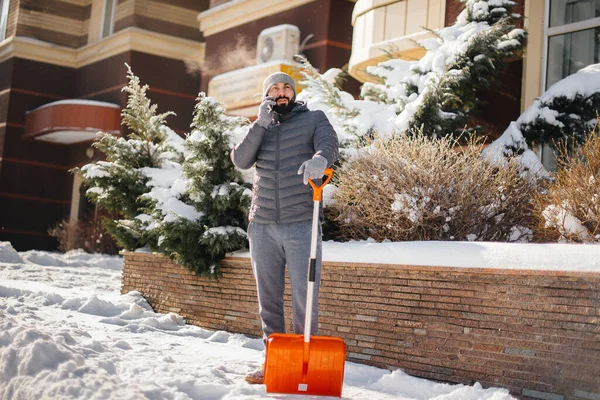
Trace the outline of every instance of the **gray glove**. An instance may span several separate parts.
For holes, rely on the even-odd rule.
[[[272,108],[276,103],[272,95],[264,98],[259,107],[259,110],[256,122],[257,124],[266,129],[272,121],[273,115],[273,110]]]
[[[320,179],[324,176],[324,172],[328,165],[327,159],[319,155],[315,155],[312,159],[305,161],[300,167],[298,171],[299,175],[303,174],[303,181],[306,186],[308,183],[308,179]]]

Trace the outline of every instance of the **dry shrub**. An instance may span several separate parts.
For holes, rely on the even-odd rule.
[[[585,140],[580,146],[576,146],[572,143],[563,143],[558,146],[557,171],[554,175],[554,181],[548,184],[545,190],[537,195],[535,201],[535,214],[538,224],[535,230],[535,236],[547,241],[590,243],[600,243],[600,133],[597,126],[594,131],[586,136]]]
[[[531,200],[535,189],[530,181],[519,176],[518,166],[510,164],[499,170],[480,157],[481,143],[473,139],[468,140],[466,145],[457,148],[458,139],[445,138],[437,139],[428,138],[420,133],[409,137],[396,138],[388,141],[375,140],[337,173],[337,190],[333,197],[333,210],[338,227],[335,238],[345,240],[363,240],[370,237],[378,241],[445,240],[468,240],[491,241],[521,240],[531,232],[527,228],[531,222]]]
[[[60,221],[55,227],[51,228],[48,232],[51,236],[56,237],[59,242],[58,250],[62,252],[78,249],[82,249],[89,253],[118,254],[118,249],[115,242],[105,230],[99,218],[90,217],[75,221],[65,220]]]

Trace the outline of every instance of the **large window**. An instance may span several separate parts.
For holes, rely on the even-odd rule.
[[[9,5],[9,0],[0,0],[0,41],[4,40],[6,37],[7,25],[8,21]]]
[[[546,31],[547,48],[545,88],[589,65],[600,62],[600,0],[549,0],[549,12],[548,25]]]
[[[104,6],[102,23],[101,30],[101,37],[103,38],[108,36],[112,34],[114,30],[115,14],[117,4],[117,0],[104,0]]]
[[[545,41],[546,51],[543,87],[544,90],[548,89],[551,85],[589,65],[600,62],[600,0],[546,0],[548,15],[545,32]],[[553,146],[544,144],[540,150],[542,163],[550,170],[556,170],[556,164]]]

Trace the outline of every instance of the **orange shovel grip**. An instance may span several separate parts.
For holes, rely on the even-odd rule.
[[[313,189],[313,200],[316,201],[321,201],[322,197],[322,189],[329,183],[332,178],[333,174],[333,169],[331,168],[327,168],[324,172],[324,176],[326,176],[326,178],[321,185],[322,186],[316,186],[313,181],[309,178],[308,181],[310,185]]]

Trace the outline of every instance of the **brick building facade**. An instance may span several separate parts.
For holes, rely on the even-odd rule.
[[[62,219],[77,218],[84,201],[79,189],[80,183],[68,170],[97,159],[100,155],[90,147],[96,132],[101,129],[115,134],[124,133],[119,120],[108,120],[103,114],[112,108],[118,111],[126,105],[126,98],[120,89],[127,83],[125,62],[129,64],[144,83],[150,85],[149,95],[159,106],[159,111],[174,110],[178,116],[169,120],[172,128],[182,133],[188,129],[200,81],[199,75],[188,73],[187,63],[202,60],[205,45],[196,21],[197,14],[208,7],[208,1],[175,0],[166,2],[131,0],[108,1],[100,0],[2,0],[2,5],[9,4],[4,33],[6,39],[0,42],[0,240],[10,240],[16,249],[56,249],[57,241],[48,235],[48,229]]]
[[[344,88],[354,94],[358,93],[359,84],[367,79],[363,69],[381,60],[386,49],[392,44],[397,57],[412,59],[420,57],[424,51],[413,41],[431,35],[430,30],[451,25],[464,5],[458,0],[222,0],[0,0],[0,240],[10,240],[17,249],[56,249],[57,241],[48,235],[47,229],[63,219],[88,218],[82,214],[86,204],[80,190],[80,181],[68,171],[100,157],[90,146],[98,129],[117,135],[127,133],[113,119],[104,117],[125,106],[127,100],[120,89],[126,84],[125,63],[129,64],[142,83],[151,86],[147,94],[159,107],[159,112],[175,111],[177,116],[168,118],[169,125],[180,134],[188,133],[195,99],[200,90],[225,102],[230,113],[254,117],[259,99],[256,95],[266,74],[275,70],[295,71],[288,54],[282,59],[259,60],[263,50],[270,54],[273,49],[259,46],[259,37],[277,40],[277,34],[286,38],[297,31],[296,46],[318,70],[347,66],[351,77]],[[516,11],[524,16],[522,24],[528,32],[528,45],[523,58],[508,59],[494,87],[482,95],[488,107],[475,116],[476,122],[487,127],[489,132],[498,135],[551,84],[600,59],[600,1],[516,0]],[[543,161],[550,162],[553,153],[538,149]]]

